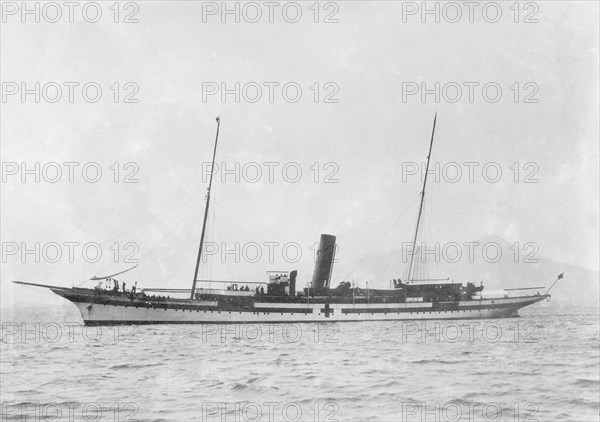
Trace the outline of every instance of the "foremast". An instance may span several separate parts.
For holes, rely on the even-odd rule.
[[[410,283],[413,264],[413,260],[416,252],[416,245],[420,223],[421,218],[423,209],[425,194],[426,185],[428,176],[428,172],[432,150],[434,138],[437,116],[436,112],[434,119],[428,156],[427,157],[427,161],[426,168],[423,185],[423,188],[421,192],[421,198],[418,216],[416,225],[412,251],[409,266],[406,282]]]
[[[209,208],[210,200],[210,196],[214,171],[219,132],[220,126],[220,116],[216,117],[217,127],[214,148],[208,188],[207,190],[205,210],[201,234],[198,254],[195,269],[190,297],[191,301],[194,299],[196,286],[204,241]]]

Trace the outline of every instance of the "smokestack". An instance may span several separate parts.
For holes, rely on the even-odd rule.
[[[317,253],[315,266],[311,286],[311,288],[316,289],[327,287],[328,289],[331,279],[331,277],[336,244],[336,236],[325,234],[321,234],[319,246]]]
[[[289,277],[289,284],[290,282],[289,288],[289,292],[290,296],[295,296],[297,270],[294,270],[290,272]]]

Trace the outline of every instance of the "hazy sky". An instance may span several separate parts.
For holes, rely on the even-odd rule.
[[[279,4],[270,24],[266,5],[259,23],[250,23],[256,12],[247,8],[239,24],[230,16],[204,14],[201,2],[137,2],[139,9],[120,10],[119,22],[131,13],[138,23],[114,23],[114,11],[103,3],[101,20],[89,24],[77,9],[70,24],[66,8],[58,23],[21,21],[21,14],[3,14],[1,47],[3,94],[1,127],[3,172],[2,195],[2,305],[49,297],[9,282],[19,280],[70,286],[95,275],[119,271],[133,265],[123,262],[126,242],[139,244],[140,267],[123,280],[147,286],[190,287],[207,185],[201,163],[211,161],[217,114],[222,116],[217,163],[246,170],[238,184],[232,175],[214,180],[209,241],[261,245],[263,256],[257,263],[213,260],[201,273],[219,279],[264,280],[266,271],[299,269],[302,284],[312,275],[312,246],[323,232],[338,235],[340,262],[333,268],[339,282],[368,253],[384,253],[412,240],[421,181],[417,175],[403,177],[403,168],[425,161],[434,113],[439,113],[432,162],[460,164],[464,175],[455,183],[430,177],[425,227],[428,241],[463,243],[496,234],[510,242],[538,244],[540,256],[598,270],[598,2],[539,2],[515,16],[510,3],[501,3],[502,17],[494,24],[494,10],[477,8],[470,24],[466,5],[459,23],[450,23],[456,12],[448,8],[438,24],[431,15],[409,14],[419,3],[369,2],[338,2],[320,5],[317,24],[313,2],[299,4],[303,14],[297,23],[286,22]],[[31,247],[59,243],[64,256],[55,263],[5,253],[14,245]],[[53,166],[38,184],[30,174],[24,184],[11,162],[32,168],[60,162],[63,178],[52,184]],[[68,261],[66,242],[99,243],[104,257],[96,265],[82,258],[82,246],[74,246],[74,263]],[[299,262],[282,259],[282,246],[292,241],[301,246],[303,254]],[[81,87],[91,82],[102,88],[101,100],[93,104],[82,98]],[[80,169],[91,162],[103,169],[98,183],[86,182]],[[8,94],[23,84],[32,90],[39,81],[41,99]],[[241,97],[202,94],[215,87],[233,89],[239,81]],[[440,83],[440,102],[433,96],[408,95],[408,89],[433,89]],[[491,178],[498,167],[503,173],[496,184],[484,179],[482,169],[486,164]],[[276,242],[273,264],[267,261],[265,242]],[[259,182],[251,183],[255,168],[247,163],[259,163],[263,173]],[[69,183],[67,162],[77,162],[73,183]],[[122,183],[123,177],[135,170],[138,183]],[[62,86],[62,98],[53,104],[55,84]],[[119,262],[111,264],[115,242],[119,242]],[[76,82],[72,104],[65,82]],[[294,86],[302,88],[301,98],[293,104]],[[457,86],[462,88],[462,99],[452,103]],[[472,183],[465,162],[475,163]],[[290,182],[299,166],[303,172],[297,183]],[[274,181],[270,183],[266,162],[272,163]],[[262,98],[253,104],[257,86],[261,87]],[[294,9],[288,6],[286,18],[293,21]],[[287,102],[281,91],[284,84],[289,84]],[[274,90],[273,102],[269,102],[269,82]],[[128,93],[137,103],[122,102]],[[494,103],[496,86],[503,95]],[[474,89],[473,101],[469,101],[469,84]],[[115,181],[114,162],[121,169]],[[399,276],[404,266],[399,255]],[[44,11],[51,20],[55,11]]]

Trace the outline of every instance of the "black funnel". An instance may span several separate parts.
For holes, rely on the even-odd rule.
[[[325,234],[321,234],[319,246],[317,253],[314,271],[311,286],[314,289],[318,289],[326,287],[328,288],[330,284],[336,245],[336,236]]]

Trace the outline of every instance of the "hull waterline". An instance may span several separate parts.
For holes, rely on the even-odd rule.
[[[76,305],[86,325],[153,324],[261,323],[341,322],[362,321],[427,320],[485,319],[518,317],[518,310],[550,297],[546,295],[498,299],[474,300],[454,302],[420,303],[375,303],[367,304],[337,303],[286,303],[253,301],[249,308],[247,304],[242,308],[225,308],[216,301],[176,301],[164,303],[135,303],[124,300],[102,301],[85,300],[81,297],[71,297],[64,291],[54,291]]]

